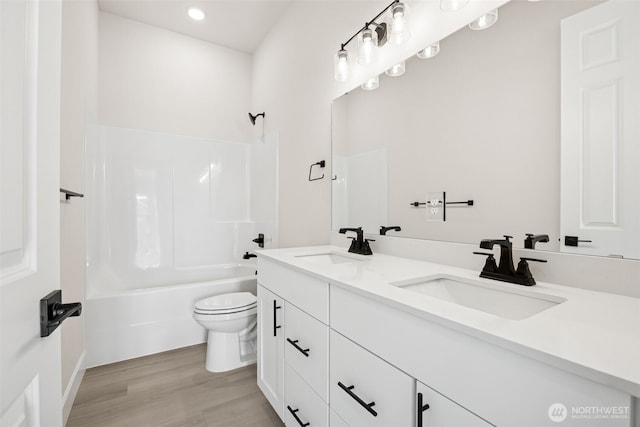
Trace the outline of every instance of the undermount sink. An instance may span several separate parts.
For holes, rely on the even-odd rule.
[[[563,298],[529,291],[525,289],[503,289],[503,285],[496,285],[475,280],[448,275],[435,275],[416,280],[397,282],[391,284],[409,291],[425,295],[512,320],[520,320],[549,309],[567,300]]]
[[[339,253],[331,252],[325,252],[327,253],[307,254],[295,255],[296,258],[300,258],[309,261],[320,264],[328,265],[333,264],[341,264],[355,262],[359,262],[363,260],[354,256],[354,257]]]

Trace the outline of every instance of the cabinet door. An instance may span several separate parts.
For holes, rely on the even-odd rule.
[[[488,423],[463,407],[448,399],[429,387],[417,381],[416,394],[417,399],[416,406],[417,415],[416,427],[429,427],[433,426],[444,427],[488,427],[493,425]]]
[[[414,412],[415,380],[404,373],[336,332],[330,331],[330,406],[345,423],[351,426],[409,427],[415,424]]]
[[[259,387],[278,415],[283,419],[283,405],[284,367],[284,330],[283,326],[284,318],[284,301],[279,297],[261,286],[258,286],[257,297],[258,321],[257,380]]]

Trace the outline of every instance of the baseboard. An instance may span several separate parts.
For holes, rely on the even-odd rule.
[[[74,402],[77,394],[86,369],[85,366],[85,357],[86,353],[83,351],[77,362],[69,382],[65,390],[62,398],[63,406],[63,416],[64,426],[67,422]]]

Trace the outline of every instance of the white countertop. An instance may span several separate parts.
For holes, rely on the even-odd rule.
[[[326,280],[330,283],[364,295],[420,317],[440,324],[534,359],[612,387],[640,398],[640,299],[540,282],[535,286],[527,287],[478,277],[479,272],[460,268],[380,254],[365,256],[348,254],[345,249],[332,246],[260,250],[259,256]],[[511,320],[396,287],[389,283],[426,277],[435,274],[446,274],[482,281],[508,289],[525,288],[529,292],[549,295],[567,299],[560,304],[525,319]],[[352,257],[359,257],[362,261],[339,264],[320,264],[300,256],[327,252],[347,254]]]

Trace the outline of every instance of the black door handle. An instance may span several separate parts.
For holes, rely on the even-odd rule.
[[[589,243],[593,241],[589,240],[582,240],[577,236],[565,236],[565,240],[564,242],[565,246],[570,246],[577,247],[579,242]]]
[[[274,298],[273,303],[273,336],[276,337],[277,335],[277,329],[281,328],[281,325],[277,325],[276,314],[276,310],[281,309],[281,306],[277,306],[277,302]]]
[[[82,303],[74,303],[62,304],[62,295],[61,290],[55,290],[50,293],[40,300],[40,321],[41,337],[47,337],[65,320],[69,317],[75,317],[80,316],[82,309]]]
[[[355,388],[354,384],[348,387],[339,381],[338,386],[363,407],[372,415],[375,417],[379,414],[372,408],[375,404],[375,402],[366,403],[357,395],[351,390]]]
[[[292,345],[299,351],[307,357],[309,357],[309,354],[310,348],[304,349],[297,344],[300,341],[298,340],[292,340],[289,338],[287,338],[287,341]]]
[[[293,409],[288,405],[287,404],[287,408],[292,415],[301,427],[306,427],[310,425],[310,423],[309,422],[305,423],[303,423],[297,415],[297,411],[298,413],[299,409]]]
[[[423,413],[424,411],[429,409],[430,408],[429,404],[423,404],[423,394],[421,393],[417,393],[417,427],[423,427]]]

